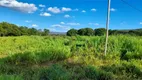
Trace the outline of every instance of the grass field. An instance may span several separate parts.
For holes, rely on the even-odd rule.
[[[71,37],[63,36],[47,36],[43,37],[37,36],[32,36],[10,37],[1,37],[0,40],[0,80],[142,80],[142,37],[126,36],[120,35],[118,36],[110,36],[109,39],[108,53],[106,57],[104,57],[104,51],[105,37],[103,36],[75,36]]]

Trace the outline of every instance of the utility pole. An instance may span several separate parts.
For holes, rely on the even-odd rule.
[[[108,0],[108,9],[107,14],[106,27],[106,37],[105,48],[105,52],[104,53],[106,57],[108,45],[108,41],[109,29],[110,16],[110,12],[111,0]]]

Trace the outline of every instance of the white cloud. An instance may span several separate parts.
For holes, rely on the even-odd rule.
[[[93,11],[95,11],[93,12],[97,11],[94,7],[93,9],[90,10]]]
[[[87,11],[83,10],[81,11],[84,13]]]
[[[75,11],[79,11],[79,9],[75,8],[77,9],[72,10]]]
[[[51,25],[51,27],[57,28],[61,28],[65,27],[59,24],[53,24],[55,25]]]
[[[29,23],[33,21],[30,20],[26,20],[25,22]]]
[[[65,7],[60,8],[56,7],[49,7],[47,10],[53,13],[58,13],[71,11],[78,11],[78,9],[71,10],[73,9]]]
[[[33,29],[34,28],[37,28],[39,26],[36,24],[32,24]]]
[[[73,10],[70,8],[62,7],[62,11],[64,12]]]
[[[76,26],[80,25],[80,23],[67,23],[67,25]]]
[[[47,7],[45,5],[41,4],[39,4],[39,7],[43,7],[41,8]]]
[[[40,16],[47,16],[45,17],[53,16],[49,13],[45,12],[44,13],[40,13]]]
[[[73,23],[75,22],[70,23],[60,22],[60,24],[64,25],[73,26],[77,26],[81,24],[79,23]]]
[[[51,28],[57,28],[65,30],[67,30],[72,29],[68,26],[64,26],[59,24],[58,24],[51,25]]]
[[[60,22],[60,24],[65,24],[65,22]]]
[[[27,3],[19,2],[16,0],[0,0],[0,6],[9,8],[15,10],[16,10],[27,13],[32,13],[36,11],[38,8],[34,5],[36,4],[31,4]]]
[[[99,23],[94,23],[95,26],[99,26]]]
[[[111,8],[110,11],[115,12],[116,10],[117,9]]]
[[[48,10],[49,11],[53,13],[60,13],[62,11],[57,7],[49,7]]]
[[[70,17],[70,15],[66,15],[63,17],[68,18]]]
[[[139,23],[142,25],[142,22]]]

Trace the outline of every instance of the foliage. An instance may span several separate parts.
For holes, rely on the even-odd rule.
[[[1,22],[0,25],[0,36],[15,36],[28,35],[41,35],[45,36],[48,35],[49,31],[50,30],[44,29],[44,31],[35,29],[36,28],[29,28],[22,26],[18,26],[14,24],[12,24],[5,22]]]
[[[90,36],[94,34],[94,33],[93,29],[89,28],[83,28],[78,30],[78,34],[81,35]]]
[[[78,30],[72,29],[67,32],[68,37],[69,36],[74,36],[75,35],[88,36],[92,35],[99,36],[104,36],[106,32],[106,29],[104,28],[100,28],[94,29],[94,31],[90,28],[82,28]],[[138,29],[126,30],[111,30],[110,28],[109,33],[109,35],[125,35],[138,36],[142,36],[142,29]],[[75,32],[79,31],[78,32],[78,33]]]
[[[67,32],[67,36],[76,36],[77,34],[77,30],[75,29],[71,29]]]
[[[63,67],[60,65],[54,65],[50,67],[46,70],[47,69],[45,69],[41,71],[40,72],[38,76],[40,76],[39,79],[40,80],[70,80],[71,78],[69,77],[71,77],[69,72]]]
[[[105,35],[106,29],[104,28],[99,28],[94,30],[95,32],[96,37],[97,36],[101,36]]]
[[[0,75],[0,80],[23,80],[20,76],[10,75]]]
[[[90,66],[86,68],[86,76],[91,79],[96,80],[114,80],[113,76],[114,75],[108,72],[103,71],[91,66]]]
[[[0,37],[0,79],[16,80],[96,80],[142,80],[142,56],[141,58],[142,52],[142,38],[139,36],[114,35],[116,36],[110,36],[108,42],[108,49],[107,56],[103,57],[104,49],[105,37],[103,36],[30,36],[10,37]]]

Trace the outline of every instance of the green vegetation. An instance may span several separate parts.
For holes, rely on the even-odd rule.
[[[83,29],[79,29],[78,32],[79,35],[83,35],[90,36],[94,34],[94,33],[93,29],[89,28],[81,28]]]
[[[99,28],[94,30],[96,36],[101,36],[105,35],[106,31],[107,30],[103,28]]]
[[[23,26],[17,26],[17,25],[6,22],[1,22],[0,25],[0,37],[7,36],[24,36],[22,35],[26,36],[37,35],[41,36],[45,36],[49,35],[49,32],[51,32],[47,29],[40,30],[42,29],[37,30],[36,28],[30,28]],[[76,35],[85,36],[104,36],[106,31],[106,30],[105,28],[101,28],[95,29],[94,30],[90,28],[83,28],[78,30],[74,29],[70,29],[69,32],[68,30],[66,35],[69,36],[78,36]],[[109,30],[109,35],[125,35],[138,36],[142,36],[142,29],[136,29],[134,30]]]
[[[70,29],[67,33],[68,36],[76,36],[78,33],[79,32],[75,29]]]
[[[104,48],[105,38],[104,36],[70,36],[72,37],[66,36],[31,36],[9,37],[0,37],[0,80],[142,80],[142,37],[138,36],[136,37],[132,36],[117,35],[113,36],[110,36],[109,39],[108,53],[106,57],[103,56],[104,52]]]
[[[42,32],[42,30],[38,30],[34,28],[30,28],[22,26],[18,26],[14,24],[11,24],[6,22],[2,22],[1,24],[0,22],[0,36],[15,36],[28,35],[40,35],[44,36],[48,35],[49,31],[48,29],[44,29]]]
[[[78,30],[72,29],[70,29],[67,33],[68,36],[74,36],[78,35],[85,36],[93,36],[91,35],[98,36],[104,36],[106,32],[106,29],[104,28],[100,28],[94,29],[94,32],[93,29],[89,28],[83,28]],[[138,36],[142,36],[142,29],[135,29],[133,30],[109,30],[109,35],[125,35]]]

